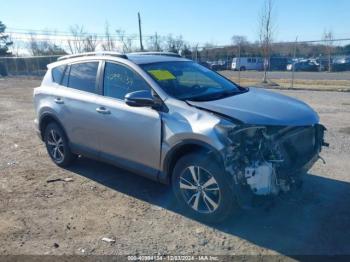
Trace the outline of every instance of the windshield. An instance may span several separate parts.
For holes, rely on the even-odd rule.
[[[173,61],[171,62],[164,62],[145,64],[140,65],[163,89],[168,94],[180,100],[186,100],[205,101],[218,99],[237,94],[242,92],[244,89],[239,87],[232,82],[212,71],[192,61]]]

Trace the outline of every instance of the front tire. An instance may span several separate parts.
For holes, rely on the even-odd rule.
[[[61,127],[57,123],[53,122],[48,124],[45,130],[44,137],[45,144],[49,155],[55,164],[61,167],[67,167],[77,157],[70,150],[68,141],[67,137]]]
[[[233,210],[235,202],[232,190],[229,186],[229,182],[225,176],[225,172],[215,160],[206,158],[205,156],[198,153],[199,154],[188,154],[179,159],[175,166],[172,178],[172,185],[174,193],[182,210],[194,218],[203,222],[214,223],[222,222],[229,217]]]

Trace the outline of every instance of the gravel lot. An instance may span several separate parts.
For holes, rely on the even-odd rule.
[[[2,79],[0,85],[0,254],[143,254],[147,255],[158,254],[281,254],[288,257],[304,254],[350,254],[350,176],[350,93],[305,91],[278,91],[305,101],[318,111],[322,122],[328,127],[327,140],[332,145],[321,154],[328,164],[318,161],[307,178],[301,192],[279,197],[271,209],[260,208],[237,212],[231,220],[220,226],[206,225],[192,220],[177,210],[169,187],[158,184],[112,166],[81,158],[69,169],[58,168],[50,161],[43,144],[37,137],[33,128],[34,112],[32,102],[32,88],[40,83],[36,80],[14,79]],[[59,182],[47,183],[47,179],[74,178],[71,182]],[[113,244],[102,241],[103,236],[117,239]]]

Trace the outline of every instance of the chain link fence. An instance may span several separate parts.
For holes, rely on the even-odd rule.
[[[335,40],[321,41],[284,42],[271,44],[269,59],[264,59],[261,55],[261,49],[258,43],[253,43],[245,42],[228,46],[216,46],[196,47],[182,51],[182,56],[192,59],[203,65],[220,73],[238,83],[244,86],[257,85],[262,85],[262,81],[264,77],[264,67],[266,66],[268,72],[267,75],[268,82],[263,85],[277,86],[285,88],[304,88],[312,87],[315,89],[339,89],[350,90],[350,39],[337,39]],[[46,56],[8,57],[0,57],[0,75],[5,76],[43,76],[47,68],[47,64],[57,61],[58,55]]]
[[[210,47],[205,47],[197,48],[190,54],[185,56],[214,70],[218,71],[241,85],[252,85],[261,84],[273,86],[280,86],[286,88],[306,88],[311,87],[314,89],[339,89],[350,90],[350,39],[337,39],[333,40],[301,41],[290,42],[272,43],[270,49],[270,55],[267,60],[261,56],[261,49],[258,43],[242,43],[230,46]],[[268,83],[262,83],[264,76],[264,69],[266,65]]]
[[[59,55],[54,55],[52,56],[38,56],[16,57],[0,57],[0,75],[5,76],[43,76],[47,69],[47,65],[58,60]]]

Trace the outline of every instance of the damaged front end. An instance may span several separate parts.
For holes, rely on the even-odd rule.
[[[218,126],[217,128],[226,146],[224,155],[225,168],[232,178],[235,191],[238,199],[250,199],[246,197],[258,195],[263,196],[272,195],[276,195],[280,192],[286,192],[301,183],[301,176],[307,172],[318,159],[323,146],[329,146],[324,141],[324,132],[326,129],[322,124],[317,124],[310,126],[263,126],[241,125],[229,128],[228,126]]]

